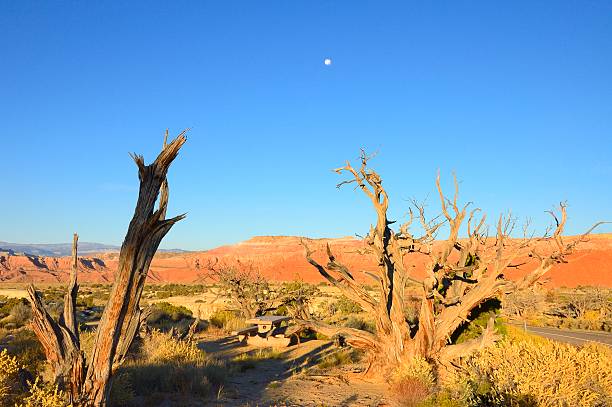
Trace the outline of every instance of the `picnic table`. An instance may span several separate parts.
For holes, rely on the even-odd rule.
[[[286,337],[284,333],[287,327],[281,327],[281,323],[290,321],[292,317],[282,316],[261,316],[247,320],[246,323],[252,325],[241,330],[232,332],[232,334],[238,336],[238,340],[255,346],[265,346],[284,347],[289,345],[290,341],[290,337]]]

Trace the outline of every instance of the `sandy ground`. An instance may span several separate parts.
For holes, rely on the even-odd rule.
[[[10,288],[3,288],[5,289],[0,289],[0,296],[5,296],[11,298],[27,298],[28,296],[27,291],[24,289]]]
[[[219,401],[212,405],[236,406],[390,406],[385,397],[386,385],[382,383],[370,383],[360,378],[356,371],[364,366],[349,365],[330,369],[322,372],[316,368],[316,362],[329,353],[336,350],[329,341],[312,340],[278,350],[282,352],[282,358],[259,360],[253,363],[254,367],[232,374],[223,390]],[[201,348],[218,358],[228,359],[256,349],[247,345],[241,345],[234,339],[209,337],[200,342]]]

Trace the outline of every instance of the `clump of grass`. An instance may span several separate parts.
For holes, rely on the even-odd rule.
[[[269,360],[280,359],[284,358],[284,353],[273,348],[264,348],[249,352],[246,352],[235,357],[231,360],[238,369],[240,371],[246,371],[244,370],[255,368],[257,362],[265,360]]]
[[[16,330],[5,331],[0,334],[0,340],[6,343],[6,348],[10,354],[16,356],[20,365],[34,376],[42,374],[45,369],[46,358],[42,346],[32,330],[24,327]]]
[[[137,354],[120,368],[119,374],[124,374],[124,385],[113,386],[112,391],[115,397],[121,397],[121,393],[129,399],[131,394],[135,397],[145,397],[148,403],[152,403],[152,399],[162,394],[177,394],[186,397],[208,397],[212,395],[214,387],[222,384],[227,376],[228,370],[225,364],[211,358],[192,342],[180,341],[174,338],[168,333],[156,330],[144,338]]]
[[[376,328],[374,323],[361,317],[355,316],[351,316],[342,324],[346,327],[367,331],[373,333],[375,333]]]
[[[227,332],[236,331],[242,329],[246,327],[245,319],[239,315],[235,312],[227,310],[216,310],[209,318],[209,324],[215,328],[222,329]]]
[[[10,298],[3,296],[0,299],[0,326],[12,329],[18,328],[24,326],[31,317],[31,310],[26,299],[22,298]]]

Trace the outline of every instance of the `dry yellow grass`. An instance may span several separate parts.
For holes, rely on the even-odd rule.
[[[153,329],[150,335],[146,336],[143,342],[141,351],[146,359],[148,363],[193,363],[197,364],[206,362],[208,358],[204,352],[197,347],[195,343],[191,342],[177,340],[173,338],[168,334]]]

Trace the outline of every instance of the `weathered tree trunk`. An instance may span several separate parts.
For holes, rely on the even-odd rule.
[[[78,397],[80,393],[84,375],[84,356],[80,349],[78,324],[76,317],[76,302],[78,290],[77,278],[78,266],[77,250],[78,240],[78,235],[74,233],[72,249],[72,262],[70,284],[64,299],[64,310],[58,321],[54,321],[45,308],[39,293],[35,289],[33,285],[28,286],[29,299],[32,307],[32,326],[35,333],[42,345],[47,359],[53,370],[55,383],[60,386],[65,387],[70,395],[71,401]]]
[[[54,368],[57,383],[70,388],[71,400],[82,406],[105,406],[110,392],[112,375],[124,360],[128,350],[141,325],[143,316],[139,306],[140,299],[151,261],[162,239],[175,223],[183,219],[185,214],[169,219],[165,218],[168,201],[168,188],[166,176],[169,167],[186,140],[184,132],[167,145],[167,131],[162,150],[153,164],[146,166],[142,156],[136,155],[132,156],[138,167],[140,189],[135,211],[120,251],[118,268],[112,290],[98,327],[93,349],[86,370],[83,355],[80,349],[78,326],[76,318],[77,276],[77,235],[73,243],[73,263],[70,284],[65,300],[63,316],[56,323],[48,314],[39,295],[32,285],[28,290],[33,311],[33,328],[43,346],[48,360]],[[159,196],[158,210],[154,208]]]
[[[140,314],[139,303],[149,267],[153,257],[162,239],[174,224],[184,218],[185,214],[165,220],[168,201],[168,191],[166,183],[166,175],[169,167],[186,140],[183,133],[167,146],[165,142],[163,150],[152,164],[145,166],[143,156],[133,155],[134,160],[138,167],[140,183],[140,189],[135,211],[120,252],[118,267],[110,297],[99,324],[83,388],[82,403],[88,406],[102,406],[106,405],[111,385],[111,377],[117,354],[117,349],[127,350],[135,335],[140,322]],[[159,209],[153,210],[162,186],[164,186],[159,201]]]
[[[357,330],[330,326],[314,321],[303,321],[291,330],[312,329],[328,336],[342,335],[351,346],[367,349],[375,354],[374,360],[378,365],[378,371],[392,369],[419,356],[441,364],[493,343],[498,339],[491,319],[480,338],[458,344],[450,344],[450,338],[468,319],[471,312],[484,302],[501,294],[532,285],[557,263],[566,262],[565,258],[599,223],[582,236],[569,244],[563,243],[562,234],[566,219],[566,206],[561,204],[561,220],[551,212],[556,222],[553,238],[535,239],[525,231],[523,238],[509,238],[515,225],[511,217],[499,217],[495,239],[485,235],[485,215],[477,223],[475,217],[480,208],[467,212],[468,204],[460,208],[457,203],[459,186],[455,179],[455,191],[452,201],[444,195],[438,177],[436,181],[443,218],[440,222],[437,217],[430,221],[426,219],[423,205],[413,202],[417,214],[410,210],[410,219],[396,232],[389,227],[394,223],[387,218],[389,199],[378,174],[367,167],[368,157],[362,152],[360,169],[355,169],[349,163],[335,172],[350,174],[350,179],[337,185],[353,183],[369,197],[376,212],[377,220],[365,238],[366,248],[362,253],[372,255],[379,265],[374,272],[365,272],[377,285],[379,296],[372,296],[359,284],[347,267],[338,261],[327,245],[327,263],[325,267],[312,257],[313,251],[304,243],[307,261],[327,280],[372,315],[376,324],[376,333],[372,334]],[[405,316],[406,307],[405,290],[408,283],[420,290],[421,299],[417,327],[411,331]],[[504,279],[504,271],[511,267],[525,266],[535,260],[535,267],[521,280],[515,283]],[[427,277],[421,280],[411,277],[412,269],[426,262]],[[537,242],[554,241],[555,245],[546,255],[536,252]],[[424,235],[416,238],[410,231],[410,226],[416,219],[419,223]],[[437,240],[437,235],[444,224],[448,229],[448,237],[444,240]],[[467,238],[459,239],[460,227],[467,225]]]

